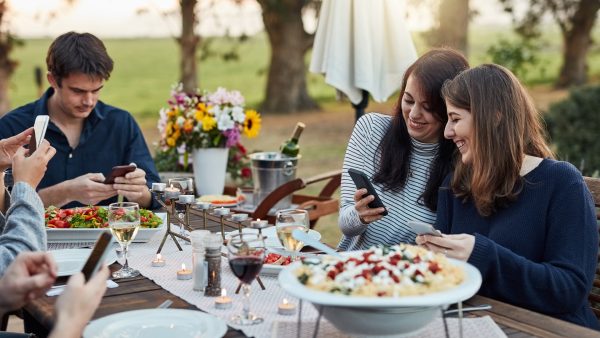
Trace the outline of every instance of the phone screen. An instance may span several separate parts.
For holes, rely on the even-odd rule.
[[[439,237],[443,237],[442,236],[441,232],[433,227],[433,225],[426,223],[418,221],[408,221],[408,225],[411,229],[414,232],[418,235],[425,235],[425,234]]]
[[[102,233],[98,238],[91,253],[83,267],[81,271],[84,275],[86,282],[95,274],[103,263],[108,252],[110,248],[109,244],[111,243],[112,239],[112,234],[107,231]]]
[[[375,199],[368,204],[369,208],[377,208],[381,207],[385,208],[384,204],[379,197],[375,189],[371,183],[367,175],[359,170],[353,169],[349,169],[348,172],[350,176],[356,185],[357,189],[367,189],[367,195],[373,195]],[[387,216],[388,212],[386,208],[380,215]]]

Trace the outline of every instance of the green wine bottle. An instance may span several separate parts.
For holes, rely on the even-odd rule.
[[[305,124],[301,122],[298,122],[290,139],[283,142],[280,148],[280,152],[285,155],[292,157],[296,157],[299,153],[300,149],[298,143],[299,138],[301,134],[305,127]]]

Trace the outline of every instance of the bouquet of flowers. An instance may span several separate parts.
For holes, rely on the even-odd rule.
[[[183,169],[187,171],[188,155],[192,150],[199,148],[224,147],[230,148],[238,145],[242,134],[249,138],[257,137],[261,128],[261,116],[257,111],[244,108],[244,98],[239,91],[229,91],[223,88],[219,88],[213,93],[208,92],[196,93],[191,94],[183,92],[181,83],[172,89],[171,97],[168,101],[169,107],[160,109],[160,117],[158,123],[158,129],[161,135],[159,146],[162,151],[168,151],[175,148],[179,154],[183,155]]]

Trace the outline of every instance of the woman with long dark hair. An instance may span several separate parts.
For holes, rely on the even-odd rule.
[[[468,63],[462,54],[450,49],[435,49],[424,54],[408,68],[404,76],[399,99],[394,116],[373,113],[363,116],[355,126],[346,151],[343,168],[339,225],[343,235],[339,247],[343,250],[365,249],[376,244],[397,244],[401,242],[413,242],[416,235],[406,225],[410,219],[434,224],[436,216],[437,190],[450,169],[452,155],[455,148],[454,144],[443,137],[443,127],[447,120],[446,107],[440,91],[444,82],[468,68]],[[383,208],[369,208],[368,204],[373,200],[373,195],[364,196],[366,190],[356,188],[347,171],[352,168],[362,171],[372,179],[376,192],[389,212],[385,217],[381,215]]]
[[[597,263],[598,233],[594,203],[579,171],[571,164],[555,160],[546,142],[539,115],[525,89],[510,71],[498,65],[483,65],[462,73],[444,85],[442,92],[448,109],[448,120],[444,135],[455,143],[460,153],[454,172],[444,183],[439,193],[437,226],[445,235],[441,237],[419,236],[416,242],[434,251],[444,253],[450,257],[465,260],[477,267],[483,278],[480,294],[592,328],[599,329],[600,325],[590,308],[587,298],[592,286]]]

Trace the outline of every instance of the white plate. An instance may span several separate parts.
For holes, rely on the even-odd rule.
[[[53,250],[49,251],[52,255],[58,267],[58,276],[68,276],[76,273],[80,271],[91,253],[92,249],[62,249],[60,250]],[[105,262],[107,264],[111,264],[118,259],[117,258],[115,250],[109,249]]]
[[[147,309],[145,310],[137,310],[118,313],[94,320],[87,325],[83,333],[83,338],[133,338],[137,337],[142,338],[157,338],[170,337],[185,338],[208,337],[221,337],[227,332],[227,327],[224,321],[212,315],[199,311],[179,309]]]
[[[270,251],[278,253],[276,249],[284,249],[277,237],[275,225],[267,228],[262,229],[262,234],[266,237],[265,244],[267,248],[275,249]],[[262,275],[268,275],[277,276],[279,273],[285,266],[279,265],[267,264],[263,264],[260,273]],[[309,229],[308,235],[317,240],[321,240],[321,234],[315,230]],[[243,228],[243,233],[258,233],[258,229],[247,228]],[[231,237],[230,236],[238,233],[237,229],[236,231],[227,232],[226,237],[227,238]],[[226,252],[226,247],[224,252]]]
[[[465,271],[465,280],[459,285],[453,288],[425,295],[421,295],[397,297],[370,297],[350,296],[314,290],[307,287],[300,283],[293,272],[300,266],[301,262],[295,262],[285,267],[279,275],[279,284],[285,291],[292,295],[316,304],[345,307],[397,308],[400,307],[429,307],[450,304],[467,299],[474,295],[479,289],[482,280],[479,271],[473,266],[465,262],[449,258],[452,264],[459,266]]]
[[[106,228],[66,228],[64,229],[48,228],[46,230],[49,243],[79,242],[90,241],[95,241],[102,232],[110,229]],[[164,221],[158,228],[140,228],[134,240],[135,243],[144,242],[148,242],[152,237],[152,236],[158,232],[162,232],[165,228],[166,220],[166,213],[162,212],[154,213]]]

